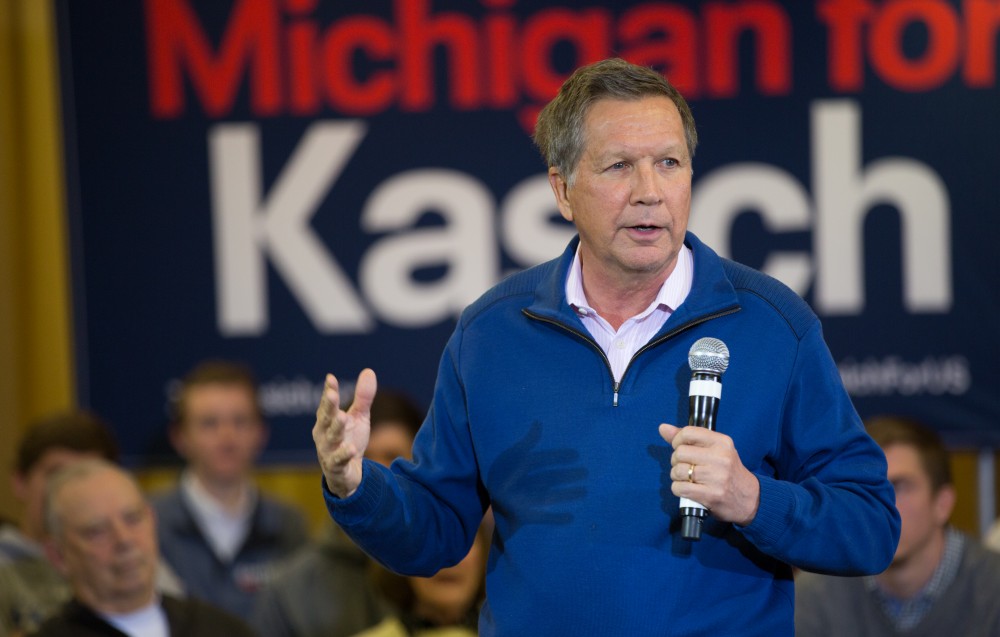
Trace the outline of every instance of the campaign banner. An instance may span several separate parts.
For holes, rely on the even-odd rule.
[[[349,385],[363,367],[375,368],[381,385],[404,391],[427,407],[442,349],[463,307],[509,273],[558,256],[574,231],[558,214],[542,160],[529,139],[537,113],[575,67],[614,55],[661,70],[689,99],[699,130],[690,229],[718,252],[781,279],[812,305],[860,414],[912,414],[938,428],[955,444],[1000,444],[1000,291],[997,247],[1000,243],[1000,92],[997,81],[1000,0],[899,0],[587,2],[507,0],[377,0],[345,2],[311,0],[135,1],[57,0],[63,93],[80,400],[113,422],[130,463],[154,463],[170,455],[164,425],[178,378],[206,357],[239,360],[256,371],[271,432],[266,461],[315,462],[310,431],[324,374],[331,371]]]

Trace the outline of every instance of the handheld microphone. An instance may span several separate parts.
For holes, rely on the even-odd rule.
[[[692,374],[689,389],[689,426],[703,427],[714,431],[716,417],[721,396],[721,377],[728,367],[730,358],[728,347],[720,339],[705,337],[696,341],[689,351],[688,359]],[[708,514],[707,509],[701,504],[687,498],[680,498],[681,534],[684,539],[696,541],[700,540],[703,521]]]

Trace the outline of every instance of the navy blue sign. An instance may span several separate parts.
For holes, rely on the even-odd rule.
[[[112,421],[132,462],[152,462],[165,452],[165,407],[180,377],[202,358],[221,357],[246,362],[257,372],[272,431],[269,461],[314,461],[310,430],[324,372],[352,381],[365,365],[377,370],[381,384],[404,390],[427,406],[442,347],[463,307],[506,274],[556,256],[573,232],[559,216],[530,134],[536,114],[575,66],[614,55],[658,68],[689,97],[700,130],[690,228],[720,253],[779,277],[804,297],[819,314],[841,373],[862,415],[890,412],[918,415],[960,442],[1000,443],[1000,291],[997,247],[1000,243],[1000,91],[997,86],[1000,3],[994,0],[899,2],[874,0],[649,2],[235,0],[231,2],[60,0],[59,11],[80,399]]]

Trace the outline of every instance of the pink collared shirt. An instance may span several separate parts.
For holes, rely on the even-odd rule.
[[[680,306],[691,290],[693,279],[693,254],[687,246],[682,246],[675,267],[660,289],[656,297],[645,310],[625,321],[617,331],[589,305],[583,289],[581,261],[579,247],[573,260],[565,286],[566,299],[580,317],[584,325],[607,356],[616,382],[620,380],[629,362],[636,352],[658,332],[672,313]]]

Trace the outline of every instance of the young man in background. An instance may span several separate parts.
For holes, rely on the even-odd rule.
[[[956,499],[947,452],[938,435],[918,422],[901,418],[883,417],[866,422],[868,432],[885,451],[888,464],[888,478],[895,488],[896,504],[902,523],[898,547],[889,568],[875,576],[847,578],[801,573],[796,577],[796,634],[800,637],[856,637],[960,635],[966,637],[1000,636],[1000,555],[986,550],[979,542],[948,525]]]
[[[261,494],[252,480],[256,460],[266,444],[267,430],[258,402],[256,383],[248,369],[227,361],[210,361],[200,364],[183,379],[170,434],[173,445],[187,463],[177,488],[153,499],[153,506],[159,519],[158,529],[161,552],[181,579],[188,594],[202,599],[242,617],[250,617],[258,591],[267,584],[276,563],[308,540],[304,517],[297,509]]]

